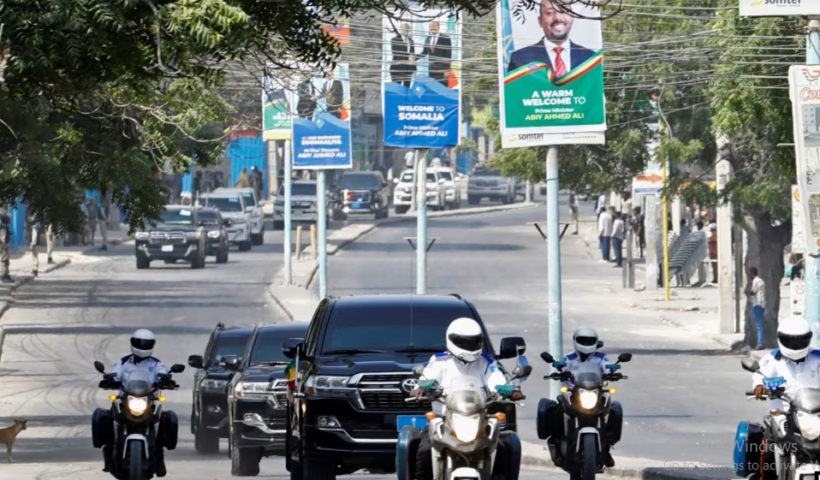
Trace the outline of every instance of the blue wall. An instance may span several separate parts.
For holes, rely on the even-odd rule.
[[[233,186],[237,181],[243,168],[246,168],[250,175],[252,165],[263,172],[263,196],[266,200],[270,196],[268,181],[268,170],[267,147],[266,143],[260,136],[255,138],[241,137],[231,139],[229,146],[226,153],[231,162],[231,181],[229,186]]]
[[[22,199],[18,199],[17,207],[10,208],[11,226],[12,233],[11,248],[16,248],[27,244],[25,228],[26,228],[26,209],[25,205],[22,201]]]

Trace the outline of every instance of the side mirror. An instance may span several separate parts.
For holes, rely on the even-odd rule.
[[[603,348],[604,344],[605,343],[601,340],[600,339],[597,343],[597,347],[595,348],[599,349]]]
[[[99,361],[95,361],[94,364],[95,369],[100,373],[105,374],[104,365]]]
[[[181,364],[175,364],[171,366],[170,371],[173,373],[181,373],[185,370],[185,366]]]
[[[526,351],[526,345],[525,340],[521,337],[506,337],[501,339],[500,350],[498,357],[500,359],[509,359],[514,358],[522,354]]]
[[[225,368],[223,369],[234,371],[238,370],[240,364],[237,355],[227,355],[221,359],[220,364],[219,362],[220,367]]]
[[[759,364],[757,360],[750,358],[745,358],[741,360],[741,364],[744,370],[754,373],[759,370]]]
[[[418,365],[412,369],[413,374],[418,377],[422,376],[424,368],[424,365]]]
[[[399,179],[398,178],[394,178],[393,181],[394,184],[398,184],[399,183]]]
[[[544,362],[548,364],[551,364],[555,361],[553,356],[550,353],[546,352],[541,352],[540,356]]]
[[[511,375],[513,381],[515,379],[525,378],[529,377],[532,371],[532,367],[528,365],[524,366],[519,366],[514,369]]]
[[[631,353],[623,353],[618,356],[618,363],[626,363],[631,361],[632,355]]]
[[[283,354],[288,358],[292,359],[296,358],[301,351],[303,345],[304,339],[300,338],[291,338],[284,341],[282,348]]]
[[[192,368],[199,369],[204,368],[204,360],[202,356],[198,355],[191,355],[188,359],[188,365],[192,367]]]
[[[223,221],[223,225],[227,227],[233,226],[231,225],[233,224],[231,220],[232,219],[226,219],[224,220]]]

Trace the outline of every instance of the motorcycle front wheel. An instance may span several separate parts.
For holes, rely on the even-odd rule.
[[[581,469],[581,480],[594,480],[597,472],[596,440],[594,435],[588,434],[583,436],[582,441],[582,464],[580,465]]]
[[[129,445],[129,473],[128,480],[143,480],[144,463],[143,460],[143,452],[144,448],[142,443],[137,441],[132,441]]]

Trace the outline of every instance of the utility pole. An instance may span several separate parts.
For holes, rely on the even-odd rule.
[[[326,181],[326,170],[322,169],[317,172],[317,215],[318,234],[319,286],[319,298],[323,299],[327,297],[327,282],[328,278],[327,269],[327,226],[326,222],[327,218]]]
[[[549,352],[556,358],[561,358],[563,354],[563,344],[561,274],[559,188],[558,147],[552,146],[548,149],[546,163],[547,199],[546,197],[547,213],[548,272]],[[551,398],[556,398],[559,394],[560,383],[554,379],[551,383]]]
[[[426,168],[427,160],[426,149],[422,157],[421,150],[416,150],[415,162],[417,175],[415,177],[416,183],[417,215],[417,237],[416,241],[417,269],[417,289],[416,293],[421,295],[426,294],[427,286],[426,278],[427,268],[427,248],[428,244],[427,229],[427,202],[426,187],[427,179]]]
[[[808,249],[806,250],[804,275],[805,281],[805,317],[811,326],[813,331],[812,348],[820,349],[820,332],[818,328],[820,324],[820,258],[810,255]],[[820,19],[811,16],[807,31],[807,40],[806,65],[820,65]],[[801,198],[801,202],[808,202],[808,198]]]
[[[662,201],[662,212],[663,254],[664,258],[663,267],[663,275],[666,301],[671,301],[669,270],[669,243],[668,239],[669,235],[668,192],[668,158],[661,159],[662,167],[662,180],[663,184]],[[661,121],[662,137],[667,134],[667,121],[661,110],[661,100],[659,96],[658,101],[658,105]]]
[[[736,333],[735,317],[733,270],[735,265],[732,250],[733,223],[732,218],[733,207],[731,201],[717,206],[717,240],[719,305],[719,332],[723,334]],[[718,147],[721,149],[716,167],[717,187],[718,196],[722,194],[732,176],[732,165],[726,156],[731,155],[728,151],[724,153],[723,145],[727,142],[725,138],[718,138]],[[712,276],[712,266],[710,262],[710,271],[706,274]],[[740,255],[740,251],[735,254]]]
[[[283,206],[284,228],[283,247],[284,245],[284,262],[286,273],[286,285],[292,285],[292,281],[291,234],[292,223],[291,206],[292,168],[292,141],[288,140],[284,142],[285,146],[284,177],[284,202]]]

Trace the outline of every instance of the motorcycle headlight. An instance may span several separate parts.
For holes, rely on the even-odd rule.
[[[211,238],[219,238],[220,236],[220,231],[210,231],[212,232],[208,232],[208,237]]]
[[[149,237],[149,233],[147,232],[136,232],[135,237],[135,239],[140,240],[147,240]]]
[[[148,400],[144,397],[139,397],[129,396],[127,401],[127,405],[129,410],[133,415],[138,416],[142,415],[146,410],[148,406]]]
[[[464,415],[453,413],[450,418],[452,431],[458,440],[465,443],[473,442],[476,438],[480,427],[481,418],[481,414],[468,415]]]
[[[813,441],[820,437],[820,416],[799,411],[797,413],[797,426],[799,427],[801,434],[806,440]]]
[[[589,390],[579,389],[579,397],[580,403],[583,408],[588,410],[593,408],[597,405],[598,401],[598,390]]]
[[[201,233],[199,231],[195,231],[193,232],[187,232],[186,234],[187,238],[192,239],[198,239],[201,237]]]

